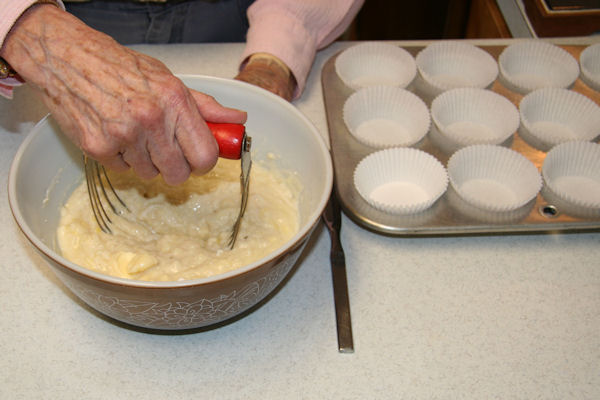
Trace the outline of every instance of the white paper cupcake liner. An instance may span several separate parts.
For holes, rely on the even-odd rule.
[[[354,171],[354,184],[358,192],[365,201],[376,209],[393,214],[411,214],[421,212],[428,209],[446,191],[448,179],[445,169],[435,157],[423,151],[411,148],[392,148],[375,152],[361,160]]]
[[[508,99],[490,90],[475,88],[460,88],[447,91],[435,98],[431,106],[431,116],[433,123],[432,132],[434,136],[439,133],[445,140],[447,147],[454,150],[474,144],[500,144],[508,140],[517,130],[519,126],[519,111]]]
[[[366,145],[376,148],[403,146],[410,146],[418,142],[427,134],[430,124],[429,110],[423,101],[416,95],[404,89],[386,86],[376,86],[362,89],[352,94],[345,103],[343,109],[343,119],[349,131],[357,140]]]
[[[585,48],[580,55],[581,78],[588,86],[597,91],[600,91],[600,43],[592,45]]]
[[[474,220],[491,224],[515,224],[527,217],[535,204],[535,199],[533,199],[524,205],[515,209],[500,212],[496,211],[491,211],[476,207],[469,203],[459,196],[455,189],[450,185],[447,190],[445,197],[449,206],[464,216]]]
[[[595,212],[596,215],[600,215],[600,144],[589,142],[569,142],[555,146],[547,154],[542,167],[542,173],[546,187],[557,196],[570,204]]]
[[[430,44],[417,54],[416,59],[418,74],[415,84],[418,91],[427,97],[433,97],[447,90],[460,87],[470,87],[485,88],[492,85],[498,74],[498,65],[494,58],[487,52],[471,44],[453,41],[442,41]]]
[[[416,64],[413,56],[401,47],[387,43],[365,42],[346,49],[336,58],[335,65],[336,73],[345,84],[355,90],[365,87],[383,85],[405,88],[412,82],[416,74]]]
[[[539,40],[526,40],[507,46],[500,55],[498,60],[500,72],[499,80],[507,88],[518,93],[525,94],[537,89],[547,87],[553,87],[566,88],[571,87],[579,76],[579,64],[573,56],[563,49],[553,44]]]
[[[547,88],[534,91],[524,97],[519,104],[519,109],[521,122],[519,130],[520,136],[528,143],[539,150],[546,151],[558,144],[569,141],[591,141],[600,135],[600,106],[584,95],[567,89],[553,88]]]
[[[495,212],[507,212],[522,207],[535,198],[540,190],[542,184],[541,177],[535,165],[522,155],[514,150],[499,146],[489,145],[473,145],[462,149],[453,154],[448,161],[448,174],[451,185],[461,198],[473,205],[482,209]]]

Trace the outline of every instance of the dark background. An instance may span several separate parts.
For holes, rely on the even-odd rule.
[[[471,4],[471,0],[366,0],[364,5],[357,17],[350,32],[351,39],[362,40],[404,40],[464,38],[466,34]]]
[[[428,40],[451,39],[501,38],[510,38],[511,34],[499,8],[496,0],[367,0],[344,37],[348,40]],[[523,0],[525,11],[538,36],[543,37],[584,36],[600,33],[600,0]],[[546,8],[559,8],[560,13],[550,11]]]

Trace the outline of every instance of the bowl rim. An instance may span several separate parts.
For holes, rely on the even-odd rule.
[[[29,145],[42,132],[39,128],[49,120],[51,114],[44,115],[29,132],[19,147],[11,162],[8,178],[8,195],[9,205],[15,221],[20,229],[32,245],[44,255],[63,267],[76,273],[92,279],[114,285],[152,289],[171,289],[205,285],[227,280],[247,273],[280,258],[288,249],[293,249],[308,236],[313,228],[318,222],[328,200],[333,186],[333,168],[330,154],[327,143],[314,124],[293,104],[266,90],[248,83],[232,79],[196,74],[174,74],[180,79],[196,79],[207,82],[219,83],[249,90],[278,103],[285,109],[300,119],[316,139],[326,167],[323,173],[325,192],[314,211],[306,217],[306,221],[292,237],[275,251],[266,256],[254,262],[227,272],[203,278],[175,281],[147,281],[116,277],[91,270],[69,261],[38,238],[29,227],[21,213],[17,203],[16,186],[16,178],[19,171],[22,157]]]

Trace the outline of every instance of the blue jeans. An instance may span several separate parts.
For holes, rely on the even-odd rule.
[[[79,3],[65,3],[67,11],[79,18],[89,26],[110,35],[121,44],[162,43],[235,42],[244,42],[248,26],[246,10],[254,0],[177,0],[164,3],[138,3],[125,0],[121,1],[109,0],[94,1]]]

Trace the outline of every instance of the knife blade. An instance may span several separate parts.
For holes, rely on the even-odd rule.
[[[338,343],[338,351],[342,353],[354,353],[354,348],[351,321],[350,307],[347,284],[345,256],[340,238],[341,224],[341,210],[334,187],[323,213],[322,218],[329,232],[331,239],[330,259],[333,285],[334,299],[334,304],[336,316],[337,335]]]

